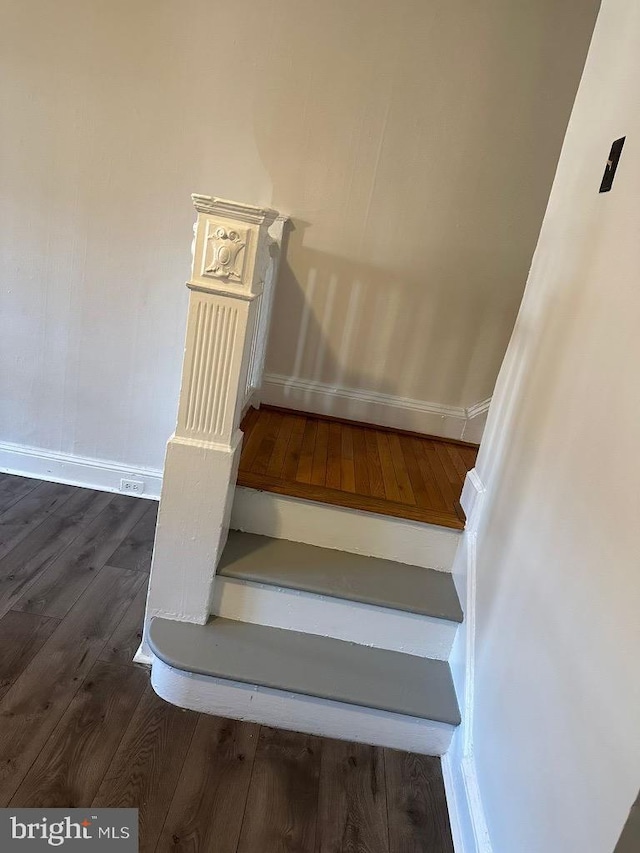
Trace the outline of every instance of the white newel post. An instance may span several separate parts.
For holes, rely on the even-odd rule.
[[[185,349],[176,432],[168,441],[145,622],[155,615],[202,624],[207,622],[215,571],[226,540],[242,440],[239,424],[243,413],[260,389],[270,306],[286,219],[275,211],[201,195],[192,196],[198,215],[194,230],[193,258]],[[144,646],[137,657],[145,659]]]

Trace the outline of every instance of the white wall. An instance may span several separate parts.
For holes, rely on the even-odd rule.
[[[565,142],[518,321],[499,378],[476,470],[486,487],[478,529],[475,616],[475,698],[472,730],[476,773],[494,853],[611,853],[640,785],[640,555],[638,546],[640,385],[636,374],[640,356],[640,49],[640,5],[628,0],[604,0]],[[612,192],[597,193],[611,142],[626,134],[627,138]]]
[[[54,475],[79,456],[137,468],[159,469],[174,421],[184,329],[192,210],[188,194],[198,191],[279,207],[296,220],[277,301],[268,361],[270,372],[458,407],[470,407],[489,396],[510,333],[598,0],[531,0],[515,4],[506,0],[436,2],[368,0],[238,0],[231,5],[212,0],[4,1],[0,58],[0,285],[3,319],[0,340],[0,437],[5,463],[24,444],[62,455],[51,463]]]

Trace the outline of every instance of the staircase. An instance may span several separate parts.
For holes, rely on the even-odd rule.
[[[197,196],[198,218],[191,288],[197,295],[190,310],[181,403],[177,429],[168,446],[143,645],[138,657],[152,663],[152,684],[159,695],[182,707],[329,736],[436,755],[445,753],[460,716],[448,660],[462,613],[450,571],[464,521],[458,501],[466,471],[473,466],[476,449],[471,445],[259,406],[259,389],[270,306],[263,287],[270,265],[272,290],[282,241],[268,236],[276,213]],[[215,325],[215,317],[233,311],[232,300],[252,303],[259,297],[261,306],[249,305],[244,336]],[[234,270],[244,292],[231,283],[225,250],[231,234]],[[237,374],[222,372],[226,349]],[[222,389],[227,388],[216,417],[211,417]],[[186,482],[198,485],[198,496],[184,488]],[[206,400],[194,403],[194,389]],[[249,220],[254,231],[240,229]],[[226,432],[221,427],[231,411]]]

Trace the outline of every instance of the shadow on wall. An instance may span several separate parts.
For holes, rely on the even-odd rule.
[[[467,257],[465,263],[479,269],[477,286],[470,288],[468,281],[458,282],[457,268],[448,255],[432,260],[429,271],[422,279],[401,269],[387,269],[306,247],[305,233],[311,224],[295,218],[291,225],[276,292],[266,371],[336,387],[365,390],[454,405],[471,405],[479,401],[468,390],[478,385],[478,374],[486,369],[486,359],[479,369],[476,357],[492,336],[500,341],[505,312],[514,312],[517,307],[506,303],[503,295],[491,292],[490,275],[482,273],[487,259]]]
[[[518,4],[494,0],[481,4],[368,3],[273,3],[267,53],[256,59],[257,81],[249,99],[255,148],[272,185],[271,205],[294,216],[295,225],[277,294],[266,368],[272,373],[454,406],[470,406],[490,396],[513,327],[598,2],[586,3],[578,17],[574,5]]]

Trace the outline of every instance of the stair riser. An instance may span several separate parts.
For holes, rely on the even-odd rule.
[[[212,612],[216,615],[239,621],[308,633],[433,659],[448,660],[457,629],[457,623],[416,614],[268,585],[231,579],[219,576],[215,580]]]
[[[306,733],[437,756],[443,755],[447,751],[455,728],[450,725],[267,688],[260,688],[234,681],[189,673],[171,667],[154,657],[151,678],[152,687],[160,697],[180,707],[214,715],[250,721]]]
[[[232,529],[255,533],[344,551],[389,559],[408,564],[450,572],[461,532],[432,525],[281,496],[272,493],[237,487],[235,495],[231,519]]]

